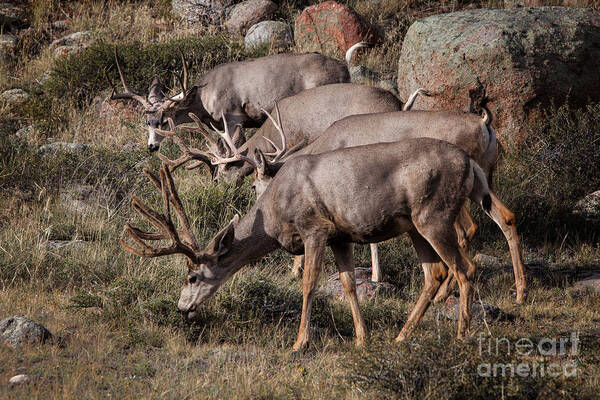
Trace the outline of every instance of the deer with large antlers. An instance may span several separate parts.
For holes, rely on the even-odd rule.
[[[353,54],[358,48],[368,46],[363,41],[351,47],[346,54],[346,63],[316,53],[302,54],[281,54],[257,58],[253,60],[234,62],[219,65],[198,78],[192,86],[187,85],[189,75],[185,59],[181,53],[183,68],[182,76],[177,77],[182,87],[182,92],[172,98],[164,95],[165,88],[156,75],[151,83],[147,98],[131,91],[127,85],[115,48],[115,61],[124,92],[119,93],[106,74],[113,91],[111,99],[131,99],[140,103],[144,109],[148,131],[148,150],[157,151],[163,137],[157,133],[157,129],[167,129],[168,118],[173,119],[175,125],[190,122],[189,113],[194,113],[206,124],[213,124],[223,127],[222,115],[225,115],[231,127],[240,124],[249,127],[258,127],[266,119],[261,109],[272,109],[275,101],[291,96],[304,90],[323,85],[350,81],[348,67]]]
[[[256,152],[253,165],[256,171],[254,185],[258,195],[266,188],[282,166],[295,157],[310,154],[320,154],[338,149],[377,143],[384,143],[413,138],[426,137],[447,141],[459,147],[478,163],[491,181],[498,157],[498,145],[495,132],[491,125],[492,115],[488,108],[483,107],[483,118],[471,113],[448,111],[422,111],[379,113],[349,116],[334,123],[311,144],[295,152],[290,152],[286,155],[278,154],[278,161],[269,161],[260,151]],[[500,228],[508,243],[514,271],[517,303],[521,303],[525,300],[527,287],[515,215],[492,193],[493,211],[491,217]],[[456,227],[461,247],[466,250],[477,229],[467,210],[462,209]],[[439,291],[435,301],[443,301],[450,293],[455,281],[452,273]]]
[[[366,328],[360,313],[356,291],[351,243],[371,243],[388,239],[406,232],[410,235],[425,272],[425,285],[418,301],[396,340],[404,340],[411,334],[447,276],[444,262],[457,278],[460,291],[460,310],[457,337],[468,335],[473,293],[472,281],[476,268],[459,246],[454,223],[467,198],[482,206],[487,213],[495,213],[485,173],[466,153],[450,143],[428,138],[419,138],[398,142],[348,148],[322,154],[297,157],[285,164],[257,202],[243,218],[236,217],[212,239],[203,250],[199,247],[175,189],[169,166],[163,163],[159,179],[146,171],[150,179],[162,192],[163,214],[149,208],[137,197],[133,198],[132,207],[155,226],[158,232],[146,232],[127,224],[124,230],[139,247],[131,246],[122,238],[122,244],[128,250],[143,257],[155,257],[179,253],[187,257],[188,273],[179,298],[178,308],[189,318],[196,317],[199,307],[233,274],[250,261],[282,248],[293,254],[305,253],[306,261],[302,282],[303,292],[302,314],[298,336],[293,348],[298,351],[307,345],[309,338],[310,314],[313,296],[327,245],[332,249],[353,317],[357,342],[362,345],[366,336]],[[174,208],[183,228],[177,231],[170,215],[170,204]],[[154,248],[147,241],[171,240],[170,246]]]

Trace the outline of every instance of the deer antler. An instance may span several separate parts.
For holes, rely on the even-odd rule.
[[[188,74],[187,63],[184,55],[180,48],[178,48],[178,52],[182,61],[183,71],[182,75],[174,74],[180,85],[182,89],[183,97],[178,97],[179,95],[173,97],[169,97],[168,100],[177,103],[185,100],[188,89]]]
[[[229,131],[229,128],[224,113],[221,113],[224,126],[224,131],[219,131],[212,123],[211,125],[212,129],[223,139],[229,148],[233,156],[224,158],[215,151],[211,153],[215,160],[211,162],[214,165],[232,163],[230,162],[243,161],[248,162],[255,170],[258,166],[255,160],[251,158],[241,154],[235,145]],[[195,120],[200,131],[216,149],[217,144],[209,135],[198,122],[197,116]],[[240,125],[235,129],[241,129]]]
[[[279,148],[273,141],[268,138],[264,136],[262,137],[266,140],[275,148],[275,152],[269,153],[265,153],[265,155],[274,156],[272,162],[276,162],[282,158],[286,151],[287,143],[286,137],[283,131],[280,114],[277,102],[275,102],[275,110],[277,114],[277,121],[273,118],[271,114],[264,109],[262,110],[272,122],[280,134],[282,142],[282,148]]]
[[[188,170],[197,168],[205,164],[209,166],[212,171],[211,155],[198,149],[188,147],[181,138],[177,135],[174,123],[172,119],[168,117],[169,131],[158,129],[156,129],[156,132],[163,136],[170,137],[179,147],[183,154],[182,156],[174,160],[168,158],[159,152],[158,156],[164,163],[168,165],[171,172],[191,160],[195,160],[198,161],[185,167]]]
[[[117,93],[117,91],[105,68],[105,76],[109,83],[113,91],[111,95],[111,100],[124,99],[132,99],[137,101],[144,106],[145,109],[153,108],[148,101],[144,97],[140,95],[130,91],[124,77],[119,61],[116,46],[114,52],[116,64],[120,79],[124,89],[124,93]]]
[[[199,256],[200,248],[191,228],[185,211],[177,193],[168,165],[163,163],[160,172],[160,180],[145,168],[144,172],[148,177],[161,192],[163,201],[163,214],[160,214],[149,207],[136,196],[132,195],[132,207],[158,229],[159,232],[146,232],[132,226],[128,223],[125,224],[125,231],[135,243],[142,248],[138,248],[127,244],[123,237],[119,240],[121,244],[128,252],[144,257],[156,257],[174,254],[183,254],[196,263]],[[157,248],[149,246],[144,241],[165,240],[171,239],[171,246]],[[171,203],[182,227],[182,231],[178,231],[172,221],[170,210]]]

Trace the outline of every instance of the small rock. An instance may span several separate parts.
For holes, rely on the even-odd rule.
[[[270,19],[273,15],[277,8],[277,5],[273,2],[269,0],[246,0],[232,7],[231,11],[227,20],[224,24],[228,31],[232,33],[244,35],[251,26],[263,21]]]
[[[53,142],[39,147],[38,150],[39,153],[64,151],[74,153],[84,153],[89,150],[90,146],[86,144],[75,143],[63,142]]]
[[[51,78],[54,71],[52,70],[46,70],[37,81],[40,85],[44,86]]]
[[[19,374],[9,379],[9,385],[12,386],[28,383],[32,381],[32,377],[28,375],[23,374]]]
[[[488,323],[497,320],[501,314],[500,308],[494,306],[482,303],[474,300],[472,308],[472,322],[481,322],[485,319]],[[442,314],[447,318],[453,320],[458,320],[460,309],[459,297],[449,296],[442,308]]]
[[[573,211],[574,214],[580,215],[587,219],[592,220],[596,220],[600,219],[600,190],[597,190],[577,202]]]
[[[6,56],[14,51],[17,45],[17,38],[15,35],[9,34],[0,34],[0,57],[6,57]]]
[[[25,344],[44,343],[48,340],[52,339],[52,334],[43,326],[27,318],[18,316],[13,316],[0,321],[0,341],[1,341],[13,347]]]
[[[349,69],[351,80],[352,83],[363,84],[375,82],[380,79],[380,75],[377,73],[364,66],[359,65],[357,66],[351,66]]]
[[[597,273],[578,281],[573,284],[573,287],[576,289],[591,290],[600,293],[600,273]]]
[[[80,31],[65,36],[55,40],[50,44],[50,48],[55,48],[61,46],[82,46],[87,47],[93,43],[92,32],[90,31]]]
[[[279,21],[264,21],[250,27],[245,37],[244,42],[247,49],[259,46],[266,44],[270,44],[279,47],[287,47],[293,45],[293,32],[290,25]]]
[[[25,8],[22,6],[4,2],[0,4],[0,26],[4,26],[8,27],[14,24],[23,24],[26,13]]]
[[[105,210],[113,209],[124,197],[123,192],[106,189],[100,190],[91,185],[77,184],[61,188],[60,194],[60,198],[63,205],[71,210],[75,213],[82,214],[91,213],[100,209]],[[83,246],[85,242],[76,245]]]
[[[59,21],[55,21],[52,23],[52,27],[58,30],[64,30],[68,29],[68,22],[65,20],[57,20]]]
[[[21,138],[27,138],[35,132],[35,128],[33,126],[29,125],[18,130],[15,134],[16,137]]]
[[[25,103],[30,97],[28,93],[21,89],[15,88],[16,89],[11,89],[4,92],[0,96],[3,101],[11,105],[17,105]]]
[[[488,255],[482,253],[478,253],[474,256],[473,260],[475,263],[483,265],[496,266],[500,266],[502,263],[500,259],[496,257]]]
[[[362,301],[383,295],[388,295],[394,292],[395,288],[392,284],[385,282],[374,282],[370,280],[371,276],[371,269],[359,267],[360,268],[355,268],[355,274],[357,294],[358,298]],[[327,281],[320,290],[322,292],[329,296],[342,300],[346,298],[344,289],[339,277],[339,273],[335,273],[329,277]]]

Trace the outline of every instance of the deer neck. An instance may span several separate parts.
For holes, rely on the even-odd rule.
[[[277,240],[265,232],[265,218],[261,209],[255,205],[239,222],[235,227],[235,235],[234,240],[230,249],[222,261],[224,264],[231,266],[231,273],[235,272],[245,265],[256,259],[258,259],[279,248],[280,246]]]

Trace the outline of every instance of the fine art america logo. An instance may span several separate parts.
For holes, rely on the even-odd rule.
[[[574,358],[578,354],[579,338],[577,332],[572,332],[570,337],[532,339],[528,338],[522,338],[512,341],[507,338],[486,338],[480,333],[478,338],[479,346],[479,354],[484,360],[487,355],[492,359],[501,355],[513,358],[514,362],[492,362],[479,364],[477,370],[479,376],[486,377],[557,377],[561,376],[568,377],[574,377],[577,373],[577,366]],[[546,357],[553,361],[546,361]]]

